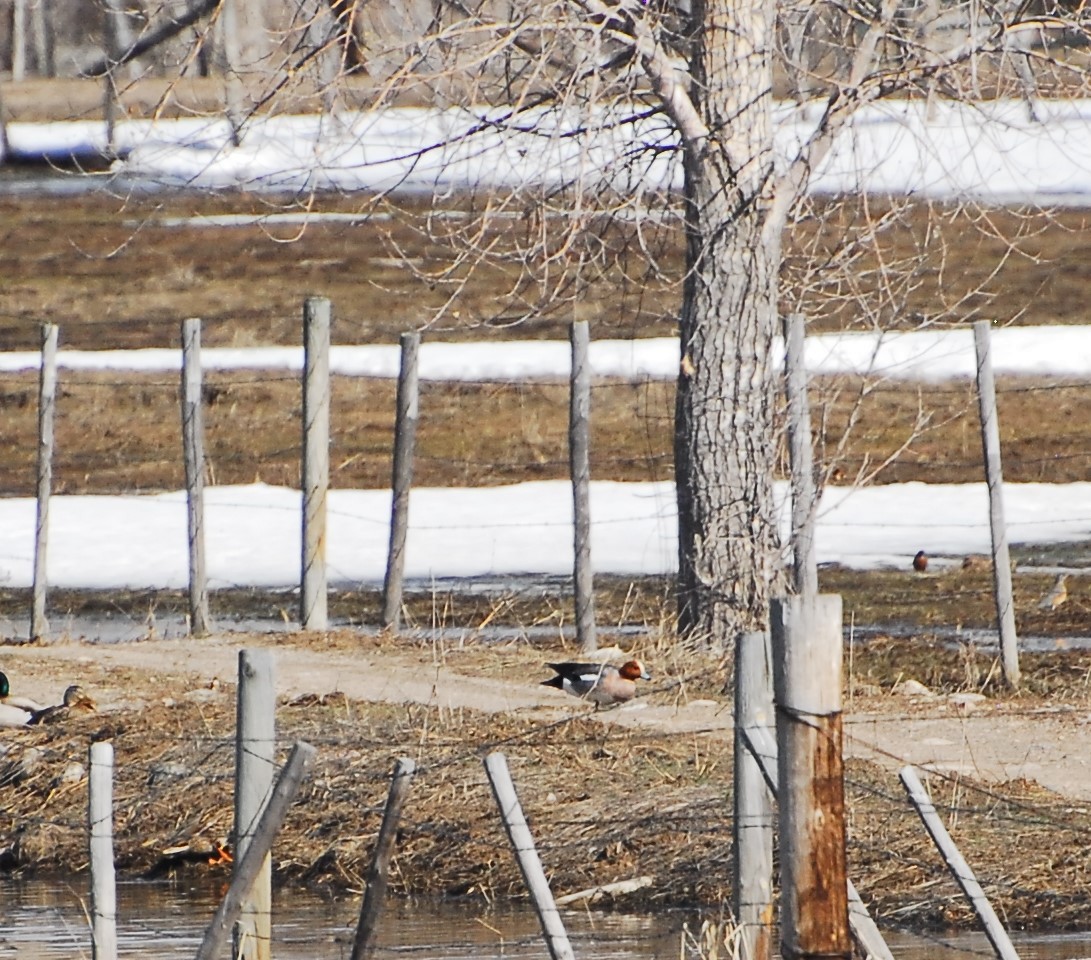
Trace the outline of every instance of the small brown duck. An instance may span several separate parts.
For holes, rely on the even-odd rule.
[[[1041,598],[1038,605],[1040,609],[1047,610],[1055,610],[1067,601],[1068,595],[1066,583],[1067,578],[1067,574],[1061,574],[1057,578],[1051,589]]]
[[[928,567],[929,558],[924,550],[919,550],[915,555],[912,561],[912,567],[917,572],[925,572]]]
[[[77,684],[72,684],[65,691],[62,703],[44,708],[33,713],[28,721],[28,725],[34,725],[57,722],[66,718],[73,714],[93,712],[97,709],[97,703]]]

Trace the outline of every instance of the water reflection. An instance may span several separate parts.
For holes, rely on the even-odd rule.
[[[392,901],[385,911],[377,939],[376,957],[445,960],[543,957],[545,953],[536,917],[525,907],[490,908],[478,902],[453,903]],[[0,878],[0,959],[57,960],[91,956],[86,875],[71,880]],[[119,956],[158,960],[193,956],[224,889],[222,883],[165,881],[119,883]],[[358,905],[356,898],[326,899],[305,891],[281,890],[274,895],[274,956],[280,960],[348,960]],[[687,918],[678,913],[644,916],[574,910],[563,914],[579,960],[676,960],[681,954],[681,930]],[[993,955],[983,936],[974,934],[927,937],[888,932],[887,940],[898,960],[975,960]],[[1091,957],[1091,935],[1026,935],[1014,938],[1021,960],[1084,960]]]

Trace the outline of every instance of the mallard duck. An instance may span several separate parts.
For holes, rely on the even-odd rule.
[[[59,721],[74,712],[92,712],[97,710],[97,703],[77,684],[72,684],[65,691],[62,703],[33,712],[27,722],[30,725],[34,725]]]
[[[10,681],[5,673],[0,672],[0,727],[17,727],[27,725],[35,714],[44,709],[43,705],[27,698],[10,696]]]

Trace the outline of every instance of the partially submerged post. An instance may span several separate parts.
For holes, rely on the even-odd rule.
[[[392,855],[403,804],[416,768],[415,761],[404,757],[399,759],[395,767],[384,813],[366,882],[365,892],[351,954],[351,960],[364,960],[372,948],[379,915],[388,885],[389,863]]]
[[[977,382],[983,446],[989,502],[994,587],[1001,654],[1002,676],[1009,687],[1015,688],[1019,686],[1020,674],[1010,561],[1004,510],[999,425],[994,378],[990,353],[990,332],[989,321],[984,320],[973,323],[977,360]]]
[[[312,296],[305,301],[303,318],[304,332],[302,497],[303,502],[301,602],[300,619],[303,630],[325,630],[328,624],[327,605],[326,535],[329,476],[330,371],[329,364],[331,313],[330,300]]]
[[[238,875],[249,848],[256,838],[259,822],[272,790],[275,759],[275,705],[274,660],[272,651],[256,649],[239,651],[237,706],[235,820],[235,874]],[[252,883],[242,890],[243,899],[234,933],[233,957],[237,960],[269,960],[271,953],[271,860],[266,856]]]
[[[41,330],[41,360],[39,390],[37,477],[36,488],[36,515],[30,640],[41,640],[48,637],[49,625],[46,616],[46,604],[48,587],[47,568],[47,549],[54,441],[55,405],[57,381],[57,354],[59,330],[55,324],[43,324]]]
[[[504,826],[516,856],[519,867],[529,891],[543,931],[551,960],[575,960],[572,948],[551,891],[513,784],[504,754],[496,752],[486,756],[484,761],[486,772],[501,814]]]
[[[292,802],[317,753],[316,749],[308,743],[300,741],[294,744],[292,751],[253,832],[252,841],[241,858],[236,860],[232,882],[212,921],[209,925],[196,955],[196,960],[212,960],[219,956],[231,926],[244,910],[249,890],[259,878],[268,860],[273,841],[285,819]],[[269,956],[269,942],[265,941],[265,956]]]
[[[842,661],[842,607],[839,595],[811,595],[772,600],[771,629],[777,726],[781,876],[781,954],[788,960],[851,958],[852,945],[849,931],[845,840],[841,697]]]
[[[898,773],[911,803],[944,860],[949,870],[981,922],[987,936],[999,960],[1019,960],[1018,955],[1007,933],[971,869],[947,831],[914,769],[910,766],[905,766]]]
[[[182,423],[183,453],[187,499],[187,519],[189,574],[189,631],[192,636],[203,637],[210,633],[210,616],[206,569],[204,526],[204,432],[202,411],[201,324],[199,317],[183,320],[182,329]]]
[[[736,646],[735,667],[734,826],[734,915],[741,929],[741,960],[768,960],[772,955],[773,909],[773,832],[774,824],[773,793],[765,781],[759,761],[746,747],[745,737],[757,728],[770,737],[775,726],[768,635],[760,631],[740,634]]]
[[[414,331],[401,334],[401,358],[396,398],[395,438],[393,455],[391,520],[388,559],[383,589],[382,627],[397,630],[400,620],[409,512],[409,500],[412,482],[417,426],[419,418],[419,357],[420,335]]]
[[[576,321],[571,324],[571,374],[569,430],[570,464],[574,512],[574,581],[575,615],[579,648],[583,654],[597,651],[597,646],[591,553],[590,482],[590,426],[591,378],[589,325],[587,321]]]
[[[116,893],[113,839],[113,772],[114,752],[112,743],[105,741],[91,743],[89,754],[89,802],[92,936],[92,960],[117,960]]]

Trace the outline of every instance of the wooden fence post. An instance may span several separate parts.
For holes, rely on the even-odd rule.
[[[246,850],[236,861],[232,882],[214,917],[207,928],[195,960],[212,960],[219,956],[227,937],[228,930],[244,910],[250,888],[258,882],[268,860],[273,841],[285,819],[292,802],[317,753],[316,749],[307,742],[296,742],[256,826],[251,841]]]
[[[107,153],[115,154],[115,128],[120,109],[119,82],[121,75],[120,63],[131,40],[124,4],[119,0],[105,0],[105,17],[107,58],[111,66],[104,75],[104,119],[106,126]]]
[[[112,743],[105,741],[91,743],[89,754],[89,795],[91,894],[92,932],[92,960],[117,960],[116,895],[113,835],[113,770],[114,752]]]
[[[735,656],[734,833],[734,916],[741,929],[741,960],[768,960],[772,955],[773,907],[773,842],[774,814],[771,791],[764,778],[758,761],[747,748],[744,739],[748,731],[761,727],[770,736],[775,725],[768,635],[762,632],[744,632],[738,637]]]
[[[575,960],[572,948],[555,902],[512,781],[504,754],[495,751],[484,758],[485,769],[507,833],[539,919],[551,960]]]
[[[419,410],[418,364],[420,341],[419,332],[404,332],[400,338],[401,360],[397,386],[395,432],[393,456],[391,519],[388,558],[384,582],[382,610],[382,627],[397,630],[401,613],[406,542]]]
[[[1001,655],[1002,674],[1007,685],[1013,689],[1019,686],[1020,674],[1010,561],[1003,501],[1003,487],[999,427],[994,378],[990,354],[990,332],[989,321],[984,320],[973,323],[977,363],[977,383],[983,446],[989,501],[994,587]]]
[[[851,958],[847,895],[842,748],[841,686],[842,678],[842,603],[839,595],[813,595],[774,599],[771,604],[771,631],[777,730],[781,880],[781,952],[785,960]]]
[[[571,482],[573,491],[574,523],[574,583],[575,615],[579,648],[582,653],[591,653],[597,650],[593,574],[591,555],[590,478],[590,450],[591,368],[589,354],[590,339],[588,321],[574,321],[570,329],[571,359],[569,437]]]
[[[275,693],[273,652],[261,649],[244,649],[239,652],[237,705],[235,820],[235,870],[237,874],[249,847],[254,840],[260,818],[272,790],[275,759]],[[269,960],[271,941],[271,861],[267,856],[252,884],[243,892],[244,900],[235,929],[233,952],[233,960]]]
[[[202,394],[201,343],[201,322],[199,318],[189,318],[182,322],[182,425],[183,453],[187,499],[187,517],[189,576],[189,632],[192,636],[203,637],[209,634],[211,625],[206,568],[203,500],[205,463]]]
[[[813,454],[807,385],[808,381],[804,355],[804,316],[797,313],[788,315],[784,320],[785,358],[785,376],[792,501],[791,538],[793,553],[793,585],[796,594],[811,595],[818,593],[818,583],[815,547],[815,516],[817,504],[813,460]]]
[[[351,960],[364,960],[371,950],[378,919],[388,884],[389,864],[392,855],[403,804],[416,768],[415,762],[411,759],[402,757],[396,763],[389,792],[368,875],[360,915],[353,942]]]
[[[57,372],[58,326],[44,323],[41,329],[41,360],[39,390],[37,478],[36,487],[36,518],[30,640],[35,641],[46,639],[49,633],[49,625],[46,616],[46,604],[48,587],[47,562],[48,529],[51,494]]]
[[[305,301],[303,315],[305,356],[303,380],[303,449],[302,472],[303,504],[303,546],[300,620],[303,630],[326,630],[328,625],[326,556],[327,502],[329,482],[329,460],[330,386],[329,363],[331,314],[330,300],[312,296]]]
[[[973,872],[950,836],[912,766],[905,766],[899,772],[900,779],[914,808],[944,860],[949,870],[981,922],[987,936],[999,960],[1019,960],[1017,952]]]
[[[240,146],[244,114],[243,102],[244,92],[241,76],[241,67],[242,55],[240,38],[238,0],[223,0],[219,22],[222,54],[221,65],[225,75],[225,113],[231,127],[232,146]]]

